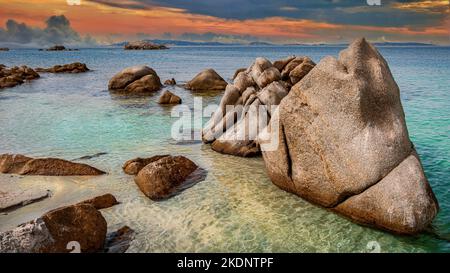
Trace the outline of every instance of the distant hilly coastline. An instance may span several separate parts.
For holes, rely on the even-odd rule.
[[[309,44],[303,43],[277,44],[268,42],[264,42],[258,41],[246,43],[233,43],[211,42],[190,41],[180,40],[175,40],[153,39],[149,40],[144,40],[158,44],[163,44],[169,46],[330,46],[345,47],[349,45],[346,43],[330,44],[332,43],[313,43]],[[374,45],[377,46],[391,46],[404,47],[408,46],[419,47],[439,46],[434,44],[429,43],[409,42],[375,42]],[[115,47],[122,47],[126,45],[129,41],[123,41],[125,42],[116,43],[109,45]]]

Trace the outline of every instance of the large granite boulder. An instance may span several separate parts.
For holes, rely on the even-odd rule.
[[[182,156],[166,156],[145,166],[145,167],[141,169],[135,178],[135,182],[143,193],[152,200],[160,200],[170,197],[182,189],[183,185],[188,182],[188,178],[193,172],[197,170],[198,166],[193,162],[187,158]]]
[[[53,158],[39,158],[35,159],[22,155],[2,154],[4,155],[0,155],[0,173],[27,175],[63,176],[81,176],[88,175],[92,176],[105,174],[105,172],[85,164],[73,162],[61,159]]]
[[[12,230],[0,233],[0,253],[65,253],[71,251],[70,245],[74,243],[80,246],[79,252],[97,252],[103,249],[107,231],[107,224],[100,212],[91,205],[85,204],[79,204],[53,210],[34,220],[23,224]]]
[[[367,224],[395,232],[409,234],[419,232],[432,221],[438,210],[438,205],[423,173],[422,167],[409,139],[398,87],[392,76],[387,63],[376,49],[362,38],[354,42],[346,49],[340,52],[338,60],[333,57],[325,57],[300,81],[293,87],[291,91],[281,102],[271,121],[271,125],[259,136],[270,135],[265,139],[271,139],[271,143],[278,142],[277,148],[260,142],[268,173],[274,184],[285,190],[292,192],[312,202],[334,210],[360,223]],[[286,65],[282,71],[295,71]]]
[[[0,65],[0,89],[5,88],[13,87],[38,78],[40,77],[38,73],[30,67],[24,66],[16,66],[8,69],[5,65]]]
[[[224,90],[227,85],[227,83],[215,70],[211,69],[206,69],[195,76],[193,79],[186,83],[185,88],[189,90],[196,91],[207,91]]]
[[[290,91],[292,84],[288,72],[288,77],[283,78],[281,72],[288,66],[293,70],[300,66],[305,67],[296,72],[294,80],[300,80],[309,72],[308,68],[315,65],[308,57],[291,57],[277,61],[273,64],[267,59],[260,57],[255,60],[253,64],[246,69],[240,69],[234,77],[233,84],[229,84],[226,88],[218,109],[214,113],[211,118],[204,127],[202,133],[202,138],[205,143],[212,143],[211,148],[218,152],[244,157],[248,157],[260,155],[261,151],[258,143],[256,140],[258,135],[268,124],[272,115],[281,101]],[[298,59],[305,60],[305,62],[299,62]],[[303,74],[299,73],[301,70]]]
[[[111,79],[109,83],[108,88],[113,91],[123,92],[129,94],[133,94],[152,93],[161,89],[162,85],[159,78],[157,74],[154,70],[147,66],[134,66],[125,69],[118,73]]]
[[[89,69],[86,64],[78,62],[73,63],[61,65],[56,65],[50,68],[37,68],[34,70],[38,72],[57,73],[81,73],[89,71]]]

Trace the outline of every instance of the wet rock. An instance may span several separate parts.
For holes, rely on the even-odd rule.
[[[78,62],[62,65],[56,65],[50,68],[36,68],[35,70],[38,72],[57,73],[81,73],[85,72],[90,71],[86,64]]]
[[[130,42],[125,45],[124,48],[126,50],[155,50],[168,49],[168,47],[164,45],[157,44],[147,41],[133,41],[135,42]]]
[[[27,81],[31,81],[40,77],[38,73],[30,67],[24,66],[8,68],[3,65],[0,68],[0,89],[5,88],[13,87],[22,84]]]
[[[167,79],[164,83],[164,85],[176,85],[177,84],[174,78],[170,78],[172,79]]]
[[[113,91],[119,91],[127,93],[152,93],[159,90],[162,86],[162,85],[158,76],[154,70],[146,66],[133,66],[125,69],[118,73],[111,79],[109,83],[108,88]]]
[[[12,186],[3,185],[0,183],[2,187],[0,191],[0,212],[6,212],[14,210],[32,203],[38,202],[47,198],[51,196],[52,194],[50,190],[35,187],[33,188],[24,189],[20,188],[16,185]]]
[[[221,76],[217,74],[217,72],[212,69],[206,69],[198,74],[191,80],[185,85],[185,88],[189,90],[196,91],[219,90],[223,90],[227,87],[227,83]]]
[[[168,156],[162,158],[147,165],[141,169],[135,178],[135,182],[143,193],[152,200],[158,200],[165,199],[172,196],[181,190],[184,184],[188,182],[188,178],[198,167],[196,164],[187,158],[182,156]]]
[[[83,201],[77,204],[86,204],[91,205],[98,210],[112,207],[113,206],[119,204],[119,203],[113,195],[108,193],[109,194],[106,194],[99,196]]]
[[[269,133],[272,140],[278,140],[277,149],[266,149],[265,144],[261,144],[266,167],[272,182],[281,188],[294,193],[313,203],[332,209],[358,222],[394,232],[410,234],[418,232],[431,223],[438,210],[438,204],[423,173],[418,156],[413,151],[407,129],[398,86],[392,76],[387,63],[377,50],[363,39],[358,39],[339,54],[339,59],[325,57],[297,84],[281,102],[277,112],[272,117],[271,123],[279,122],[279,126],[269,126],[264,134]],[[283,69],[283,76],[294,71],[289,62]],[[304,61],[296,58],[298,65],[303,65]]]
[[[122,168],[125,173],[131,175],[135,175],[139,173],[139,171],[147,165],[162,158],[169,156],[170,155],[156,155],[158,156],[153,156],[149,158],[140,158],[140,157],[126,161],[123,166]]]
[[[70,245],[80,246],[79,252],[97,252],[103,249],[105,241],[107,229],[107,224],[100,212],[90,205],[80,204],[56,209],[45,214],[41,217],[27,223],[25,223],[12,230],[0,233],[0,253],[65,253],[71,251]]]
[[[127,249],[128,249],[130,245],[132,240],[134,239],[135,231],[127,226],[123,226],[123,227],[114,232],[107,234],[105,245],[105,249],[104,252],[109,253],[125,253]]]
[[[178,96],[167,90],[166,89],[159,99],[158,103],[161,104],[181,104],[182,102],[181,98]]]
[[[35,175],[58,176],[72,176],[95,175],[101,175],[106,173],[88,165],[84,164],[71,162],[66,160],[54,158],[39,158],[35,159],[21,155],[4,154],[0,156],[0,172],[5,173],[25,175]]]
[[[87,160],[102,156],[103,155],[109,154],[105,152],[98,152],[100,153],[95,153],[97,154],[83,156],[75,159],[73,160]]]

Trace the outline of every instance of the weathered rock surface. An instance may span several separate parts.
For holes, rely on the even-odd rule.
[[[2,64],[0,67],[0,89],[4,88],[13,87],[22,84],[27,81],[31,81],[40,77],[38,73],[30,67],[24,66],[8,68]]]
[[[166,89],[159,99],[158,103],[161,104],[181,104],[182,102],[181,98],[178,96],[167,90]]]
[[[180,191],[183,185],[188,182],[188,178],[193,172],[197,170],[198,166],[193,162],[187,158],[182,156],[168,156],[162,158],[147,165],[141,169],[135,178],[135,182],[143,193],[152,200],[159,200],[168,198]]]
[[[139,173],[139,171],[147,165],[162,158],[169,156],[170,155],[156,155],[158,156],[153,156],[149,158],[140,158],[140,157],[129,160],[125,162],[122,168],[125,173],[131,175],[135,175]]]
[[[99,196],[83,201],[77,204],[84,204],[91,205],[98,210],[112,207],[113,206],[119,204],[119,203],[113,195],[108,193],[109,194],[106,194]]]
[[[70,246],[70,242],[78,242],[80,247],[80,252],[97,252],[103,249],[105,241],[107,229],[107,223],[99,211],[95,209],[92,205],[81,204],[61,208],[48,212],[41,217],[27,223],[25,223],[12,230],[0,233],[0,253],[62,253],[71,251]]]
[[[266,128],[273,141],[277,139],[279,143],[276,149],[266,149],[262,143],[263,155],[268,173],[273,183],[283,189],[294,193],[312,202],[334,210],[358,222],[395,232],[410,234],[418,232],[431,223],[438,210],[438,205],[425,177],[418,158],[413,149],[408,135],[398,87],[393,78],[386,62],[377,50],[363,39],[358,39],[339,54],[339,59],[325,57],[300,81],[293,87],[291,91],[281,102],[277,112],[272,117],[271,126]],[[290,75],[296,69],[287,64],[283,69],[282,76]],[[309,65],[309,61],[297,60],[300,65]]]
[[[105,172],[85,164],[71,162],[66,160],[54,158],[39,158],[35,159],[18,154],[16,155],[8,154],[0,155],[0,172],[4,173],[26,175],[35,175],[58,176],[72,176],[95,175],[100,175],[105,174]]]
[[[157,44],[147,41],[133,41],[135,42],[130,42],[125,45],[124,48],[126,50],[155,50],[168,49],[168,47],[164,45]]]
[[[156,72],[152,69],[146,66],[133,66],[125,69],[115,75],[110,81],[108,86],[109,90],[123,92],[129,94],[135,94],[152,93],[161,89],[162,85],[158,76]]]
[[[202,138],[205,143],[212,143],[211,148],[218,152],[239,156],[248,157],[260,155],[261,151],[258,143],[256,140],[259,133],[267,126],[273,111],[275,111],[278,105],[281,101],[290,91],[292,84],[288,72],[287,77],[283,78],[281,73],[288,65],[292,70],[302,66],[306,68],[297,70],[294,80],[298,80],[305,76],[309,71],[306,67],[306,64],[314,66],[312,61],[299,62],[298,60],[310,60],[306,57],[297,57],[293,56],[276,62],[274,66],[269,60],[262,58],[257,58],[253,64],[246,69],[240,69],[234,79],[233,84],[229,84],[226,88],[224,95],[217,110],[205,126],[202,133]],[[304,72],[302,76],[300,72]]]
[[[227,83],[217,72],[212,69],[206,69],[195,76],[193,79],[186,83],[185,88],[192,91],[223,90],[227,87]]]
[[[34,70],[38,72],[57,73],[81,73],[89,71],[89,69],[86,65],[86,64],[78,62],[62,65],[56,65],[50,68],[37,68]]]

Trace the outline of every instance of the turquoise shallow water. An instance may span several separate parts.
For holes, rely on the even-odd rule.
[[[217,251],[257,252],[367,252],[366,244],[371,241],[378,241],[383,252],[450,252],[450,242],[428,234],[411,237],[397,236],[357,225],[332,213],[312,205],[291,194],[281,191],[271,183],[266,174],[262,158],[246,159],[218,154],[203,144],[177,145],[171,138],[171,125],[178,119],[170,117],[171,107],[162,107],[156,103],[160,93],[144,98],[130,98],[111,95],[107,90],[107,83],[113,74],[128,66],[144,63],[154,68],[163,80],[174,77],[179,83],[186,82],[202,69],[212,67],[228,81],[238,67],[246,67],[259,55],[272,60],[290,55],[308,55],[316,62],[326,55],[337,55],[342,48],[334,47],[177,47],[163,51],[125,51],[118,49],[87,49],[71,52],[42,52],[35,50],[14,50],[0,53],[0,62],[8,66],[25,64],[34,67],[45,67],[77,61],[85,62],[93,71],[85,74],[71,75],[42,74],[42,78],[15,88],[0,91],[0,153],[21,153],[32,156],[48,156],[72,159],[100,152],[109,153],[100,157],[82,161],[107,171],[108,175],[91,179],[75,178],[23,177],[0,175],[0,182],[15,183],[23,187],[39,185],[52,190],[54,194],[51,198],[0,216],[0,231],[6,230],[58,206],[69,204],[106,192],[114,193],[122,203],[103,212],[111,230],[125,224],[136,230],[137,234],[129,252]],[[448,75],[450,66],[450,48],[416,48],[388,47],[379,49],[388,62],[400,89],[410,135],[420,155],[427,175],[441,207],[440,213],[433,223],[434,230],[443,237],[450,238],[450,80]],[[154,202],[146,198],[136,187],[131,176],[123,175],[121,168],[124,161],[137,156],[147,156],[164,153],[186,155],[208,171],[206,179],[173,198],[162,202]],[[203,97],[203,105],[219,102],[221,93],[194,94],[178,87],[166,88],[181,96],[185,104],[192,106],[194,96]]]

